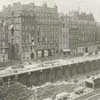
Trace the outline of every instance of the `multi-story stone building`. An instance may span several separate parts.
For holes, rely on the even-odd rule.
[[[96,31],[97,33],[96,27],[96,23],[92,14],[88,14],[81,12],[82,13],[78,12],[71,12],[69,16],[65,16],[64,19],[65,20],[67,21],[63,21],[66,23],[63,23],[63,27],[66,29],[65,34],[67,33],[68,35],[69,40],[68,44],[69,43],[68,45],[70,50],[71,50],[72,54],[77,55],[81,55],[82,53],[82,55],[86,53],[92,53],[96,51]]]
[[[10,47],[9,47],[10,52],[9,54],[11,59],[20,59],[24,60],[40,58],[44,57],[51,56],[58,52],[59,46],[59,33],[61,32],[60,27],[59,19],[56,5],[54,8],[47,7],[47,5],[45,4],[42,6],[35,6],[34,3],[26,4],[14,3],[13,6],[8,5],[10,6],[4,8],[2,14],[5,19],[7,22],[9,27],[11,27],[11,29],[9,31],[9,43]]]
[[[33,58],[33,52],[34,50],[32,48],[32,41],[33,37],[35,40],[35,24],[36,24],[34,20],[34,12],[32,6],[33,8],[33,4],[29,5],[31,6],[31,10],[28,6],[29,9],[27,9],[27,5],[21,5],[20,3],[16,3],[12,6],[10,6],[6,8],[3,10],[3,14],[2,14],[5,18],[6,22],[8,23],[9,29],[9,38],[8,36],[9,40],[9,59],[22,60],[31,60],[29,59]]]
[[[34,10],[36,18],[37,27],[38,41],[37,51],[38,57],[46,56],[50,56],[54,55],[58,52],[59,46],[59,35],[61,32],[58,13],[57,8],[57,6],[54,6],[54,8],[47,7],[47,5],[45,4],[42,6],[36,6]]]

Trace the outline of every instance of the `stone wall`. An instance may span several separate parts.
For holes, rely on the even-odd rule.
[[[37,71],[31,72],[29,72],[22,74],[14,76],[10,76],[2,78],[2,81],[5,83],[10,83],[7,81],[17,81],[22,83],[28,86],[36,85],[35,86],[41,85],[47,82],[48,82],[64,81],[64,80],[66,81],[74,76],[79,75],[83,75],[81,74],[85,75],[84,74],[98,70],[100,70],[100,60],[98,60],[96,61],[89,62],[89,61],[81,63],[69,65],[62,66],[49,69],[41,70],[41,69]]]

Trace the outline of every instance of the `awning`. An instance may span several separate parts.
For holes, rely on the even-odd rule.
[[[66,52],[70,52],[72,50],[68,49],[64,49],[61,51]]]

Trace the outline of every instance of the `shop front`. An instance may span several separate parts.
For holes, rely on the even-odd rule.
[[[44,50],[44,57],[48,57],[49,53],[48,55],[48,50]]]

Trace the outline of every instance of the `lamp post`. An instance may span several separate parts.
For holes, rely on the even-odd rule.
[[[34,47],[35,46],[34,39],[32,39],[31,42],[31,59],[35,59],[36,57]]]

